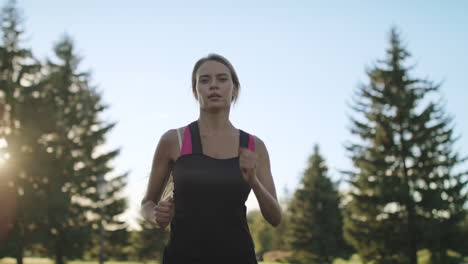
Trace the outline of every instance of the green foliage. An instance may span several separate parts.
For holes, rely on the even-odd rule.
[[[0,102],[3,106],[4,116],[0,123],[0,140],[6,143],[0,145],[0,151],[9,154],[9,158],[2,170],[2,178],[1,189],[13,195],[6,202],[16,202],[16,220],[7,240],[3,243],[0,255],[8,255],[13,256],[21,263],[25,248],[34,242],[38,235],[38,219],[40,212],[36,210],[37,200],[36,192],[38,185],[37,175],[41,175],[45,172],[41,169],[40,162],[45,155],[45,151],[36,143],[40,134],[46,129],[41,122],[40,113],[35,109],[39,104],[33,94],[38,88],[38,80],[40,66],[30,50],[23,48],[22,41],[23,34],[22,23],[22,17],[13,0],[9,1],[2,10],[0,21],[2,39],[0,45]]]
[[[79,72],[79,57],[75,54],[73,42],[66,35],[54,46],[55,62],[49,61],[43,65],[33,58],[31,51],[21,48],[21,18],[14,1],[10,1],[2,11],[1,23],[3,36],[0,48],[0,103],[4,106],[6,119],[0,123],[0,140],[7,143],[2,152],[6,152],[10,157],[5,167],[7,177],[1,187],[13,188],[16,195],[17,212],[14,227],[1,250],[0,255],[14,256],[20,264],[25,250],[40,243],[49,256],[53,256],[57,264],[64,263],[65,259],[81,258],[86,248],[97,246],[94,238],[102,223],[105,229],[105,239],[112,240],[112,246],[128,245],[127,224],[117,217],[127,209],[127,202],[121,193],[126,184],[126,175],[114,175],[110,162],[119,154],[119,150],[106,151],[101,148],[107,134],[116,124],[101,121],[101,114],[107,107],[102,102],[101,95],[90,84],[90,74]],[[99,195],[97,186],[100,182],[107,188]]]
[[[450,119],[445,116],[440,105],[430,101],[429,94],[438,90],[438,86],[426,80],[415,79],[409,76],[409,69],[406,65],[409,54],[403,46],[395,29],[390,34],[390,48],[387,52],[388,57],[368,71],[369,84],[360,86],[353,107],[357,114],[355,118],[351,118],[352,124],[351,132],[361,140],[347,146],[356,170],[349,172],[351,188],[351,201],[346,205],[345,216],[345,237],[354,247],[365,262],[386,263],[417,263],[417,249],[427,248],[432,252],[434,263],[445,263],[447,249],[461,250],[461,245],[467,245],[467,237],[457,225],[466,215],[466,211],[463,207],[468,197],[462,191],[467,182],[462,180],[465,172],[455,171],[455,167],[465,161],[452,152],[454,140]]]
[[[164,247],[167,243],[169,238],[169,232],[161,228],[157,228],[152,224],[148,222],[142,218],[139,218],[138,221],[142,229],[141,231],[135,232],[134,236],[132,236],[132,245],[134,253],[136,260],[140,261],[157,260],[162,260],[162,254]]]
[[[248,223],[250,232],[255,245],[256,254],[261,257],[264,253],[273,249],[272,245],[273,239],[273,227],[266,222],[259,210],[255,210],[249,212],[247,216]]]
[[[54,131],[47,135],[45,145],[53,155],[53,169],[50,174],[50,181],[43,189],[48,191],[46,195],[48,216],[46,229],[50,231],[48,240],[58,263],[62,262],[61,257],[75,258],[82,257],[85,249],[98,246],[99,242],[97,238],[102,224],[106,230],[105,235],[105,240],[112,240],[112,245],[116,246],[127,243],[126,223],[115,217],[124,212],[127,206],[127,200],[121,197],[121,192],[125,185],[126,175],[111,177],[112,169],[109,164],[118,154],[118,150],[106,152],[100,148],[105,141],[105,136],[116,124],[107,124],[100,120],[100,114],[107,108],[102,103],[101,97],[94,87],[90,87],[89,74],[78,72],[80,60],[74,51],[73,41],[65,35],[55,46],[55,54],[58,62],[49,61],[45,67],[47,73],[43,78],[43,92],[45,100],[50,101],[54,108]]]
[[[269,251],[278,250],[288,250],[289,246],[285,238],[288,226],[288,221],[287,212],[282,212],[282,220],[279,226],[275,227],[271,226],[264,218],[259,210],[253,210],[248,212],[247,217],[248,224],[251,235],[255,245],[256,255],[262,258],[264,253]]]
[[[308,166],[304,173],[300,186],[296,191],[291,201],[288,209],[290,217],[290,222],[288,230],[288,240],[293,251],[293,255],[290,259],[291,262],[300,263],[331,263],[334,258],[347,254],[348,247],[344,242],[342,235],[342,218],[339,207],[340,201],[336,185],[328,177],[327,172],[328,170],[324,160],[321,156],[319,152],[318,146],[314,146],[314,154],[310,157]]]

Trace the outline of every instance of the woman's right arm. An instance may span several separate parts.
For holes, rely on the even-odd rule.
[[[152,166],[146,193],[141,203],[141,212],[145,219],[157,225],[160,224],[156,222],[155,215],[155,208],[157,204],[161,206],[160,201],[164,186],[169,176],[172,169],[173,161],[172,157],[174,142],[176,138],[176,130],[169,130],[161,137],[158,144],[153,157]],[[170,212],[166,216],[163,212],[161,219],[165,222],[164,220],[169,220]],[[169,203],[162,204],[164,211],[171,211],[165,206]]]

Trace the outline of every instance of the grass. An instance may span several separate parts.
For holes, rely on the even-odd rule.
[[[25,264],[54,264],[54,260],[47,258],[37,258],[27,257],[23,259],[24,263]],[[105,264],[159,264],[159,262],[157,261],[150,261],[143,263],[144,262],[124,261],[106,261]],[[67,261],[67,264],[98,264],[98,261]],[[16,260],[13,258],[2,258],[4,259],[0,259],[0,264],[16,264]],[[259,262],[259,264],[286,264],[288,263],[272,262]]]
[[[24,259],[24,264],[54,264],[54,260],[47,258],[35,258],[27,257],[25,258]],[[107,261],[104,263],[109,264],[143,264],[143,262],[127,261]],[[73,261],[67,261],[67,264],[96,264],[100,263],[96,260],[97,261],[90,261],[77,260]],[[0,264],[16,264],[16,260],[13,258],[2,258],[4,259],[0,259]],[[159,264],[159,262],[157,261],[149,261],[144,263],[145,264]]]
[[[25,257],[27,258],[23,258],[23,263],[26,264],[52,264],[54,263],[52,259],[45,258],[41,258]],[[12,258],[2,258],[4,259],[0,259],[0,264],[16,264],[16,259]]]
[[[28,257],[24,259],[24,264],[54,264],[54,260],[47,258],[36,258]],[[362,264],[358,255],[354,254],[349,260],[337,259],[334,260],[333,264]],[[144,262],[126,261],[106,261],[105,264],[159,264],[159,261],[150,261],[143,263]],[[423,264],[428,263],[430,254],[427,250],[422,250],[418,252],[418,263]],[[67,264],[98,264],[98,261],[86,261],[81,260],[77,261],[68,261]],[[13,258],[4,258],[0,260],[0,264],[16,264],[16,260]],[[259,262],[259,264],[286,264],[288,263],[272,262],[264,261],[266,262]],[[449,251],[448,255],[454,256],[454,253]],[[464,259],[468,262],[468,257]]]
[[[362,264],[362,263],[358,255],[356,254],[355,254],[348,260],[344,260],[340,258],[333,261],[333,264]]]

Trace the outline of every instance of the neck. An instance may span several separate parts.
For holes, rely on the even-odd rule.
[[[233,130],[235,128],[232,124],[229,119],[229,111],[219,111],[213,112],[200,110],[200,115],[198,121],[201,133],[210,135],[217,134]]]

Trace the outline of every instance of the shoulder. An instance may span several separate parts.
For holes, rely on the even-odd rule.
[[[252,137],[253,137],[256,149],[258,149],[260,151],[265,151],[266,153],[266,146],[262,139],[261,140],[258,136],[252,135]]]
[[[265,144],[263,140],[259,137],[253,134],[244,131],[249,137],[249,141],[252,140],[255,147],[255,152],[257,152],[260,154],[265,154],[267,153],[267,149]]]
[[[263,140],[257,136],[253,135],[252,136],[254,140],[255,147],[255,151],[257,154],[259,158],[260,162],[260,167],[264,168],[268,168],[270,163],[270,159],[268,151],[266,146]]]
[[[174,143],[177,138],[177,134],[176,129],[170,129],[163,133],[160,139],[160,144],[170,144]]]
[[[165,133],[163,133],[160,139],[160,141],[162,141],[166,143],[177,143],[178,139],[178,134],[179,132],[180,136],[183,136],[184,131],[186,127],[187,126],[182,126],[184,127],[175,128],[167,130]]]
[[[182,140],[184,136],[184,131],[186,126],[182,127],[170,129],[163,133],[160,138],[158,143],[156,152],[155,156],[160,158],[169,160],[170,162],[174,162],[180,154],[179,138],[178,131]]]
[[[170,129],[163,133],[159,139],[158,148],[164,150],[169,153],[171,153],[171,156],[176,155],[178,151],[179,147],[179,141],[178,136],[179,138],[178,131],[182,139],[184,131],[185,127],[186,126],[182,127]]]

